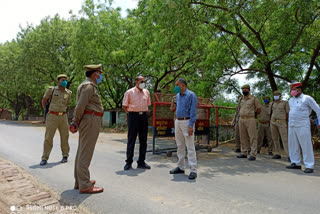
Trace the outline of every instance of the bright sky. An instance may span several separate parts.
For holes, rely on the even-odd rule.
[[[58,13],[61,17],[66,18],[70,17],[69,11],[72,10],[73,14],[77,15],[79,11],[84,0],[0,0],[0,27],[1,31],[0,36],[0,43],[4,43],[13,39],[15,39],[17,34],[20,30],[19,25],[26,28],[27,22],[31,24],[36,25],[40,24],[41,19],[47,16],[53,16]],[[126,9],[131,9],[137,7],[138,0],[113,0],[113,7],[122,7],[122,16],[126,16]]]

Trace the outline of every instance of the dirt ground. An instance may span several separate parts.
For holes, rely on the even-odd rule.
[[[16,213],[23,214],[42,214],[51,213],[49,214],[57,213],[61,214],[63,213],[67,214],[90,213],[83,208],[74,207],[67,204],[62,201],[58,195],[52,191],[47,187],[40,183],[28,173],[20,167],[4,159],[0,158],[0,214],[12,214]]]

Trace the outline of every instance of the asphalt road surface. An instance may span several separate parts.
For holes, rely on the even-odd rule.
[[[45,128],[11,121],[0,121],[0,156],[19,165],[30,173],[42,183],[47,185],[59,194],[66,201],[74,205],[85,206],[94,213],[104,214],[111,213],[135,213],[139,214],[168,213],[186,214],[191,213],[247,213],[265,213],[316,214],[320,213],[320,161],[316,161],[315,173],[309,175],[300,170],[289,170],[284,167],[289,164],[286,160],[273,160],[269,155],[259,155],[256,161],[251,162],[245,159],[235,159],[236,154],[227,146],[220,146],[209,153],[204,150],[198,151],[198,177],[196,181],[189,181],[186,175],[170,175],[168,171],[176,166],[176,154],[169,158],[165,154],[157,155],[147,154],[147,163],[153,168],[149,170],[136,169],[136,161],[133,166],[134,170],[124,171],[126,144],[126,134],[101,133],[99,138],[90,168],[91,178],[97,180],[96,186],[101,186],[105,188],[104,193],[94,195],[80,194],[73,188],[74,184],[73,171],[78,138],[77,134],[70,134],[70,145],[71,149],[68,163],[60,164],[61,156],[59,135],[57,131],[54,141],[54,147],[47,165],[43,167],[39,165],[41,158]]]

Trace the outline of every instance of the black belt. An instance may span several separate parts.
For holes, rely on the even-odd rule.
[[[177,118],[177,120],[189,120],[191,118],[189,117],[184,117],[180,118]]]
[[[147,113],[145,112],[129,112],[129,114],[136,114],[143,115]]]

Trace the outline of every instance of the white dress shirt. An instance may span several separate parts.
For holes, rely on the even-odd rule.
[[[294,97],[294,96],[289,99],[289,105],[290,109],[289,114],[289,127],[310,127],[310,121],[309,117],[312,111],[312,109],[316,113],[318,118],[320,119],[320,108],[318,104],[316,102],[311,96],[305,95],[303,93],[298,97]]]

